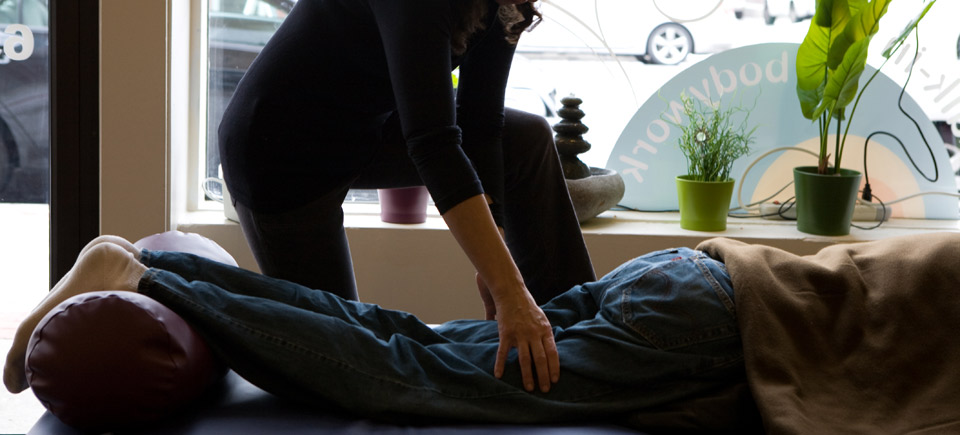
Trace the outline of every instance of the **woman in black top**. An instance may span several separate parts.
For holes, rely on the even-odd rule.
[[[349,188],[383,188],[426,185],[450,230],[477,269],[477,281],[488,318],[497,318],[501,337],[495,373],[500,375],[508,351],[516,346],[527,389],[533,389],[535,376],[542,390],[557,380],[559,362],[549,323],[538,305],[574,285],[596,279],[572,208],[549,129],[543,118],[504,108],[504,94],[516,40],[540,15],[528,0],[300,0],[247,71],[225,113],[219,131],[223,172],[247,239],[263,273],[357,300],[352,264],[343,225],[342,202]],[[459,86],[454,93],[450,71],[460,67]]]

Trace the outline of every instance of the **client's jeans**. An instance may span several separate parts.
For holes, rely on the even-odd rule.
[[[575,287],[542,306],[554,329],[562,370],[558,383],[547,393],[524,391],[514,349],[502,380],[492,376],[498,343],[497,325],[493,321],[457,320],[432,329],[410,314],[383,309],[375,305],[344,300],[333,295],[186,254],[143,250],[141,261],[151,269],[143,276],[138,290],[168,306],[191,323],[225,362],[243,377],[273,394],[325,406],[331,402],[367,416],[397,419],[420,416],[441,419],[510,422],[554,422],[617,415],[699,397],[743,380],[742,352],[735,315],[732,285],[723,265],[698,251],[679,249],[652,253],[630,261],[599,280]]]

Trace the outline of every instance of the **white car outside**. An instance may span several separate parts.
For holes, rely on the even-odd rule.
[[[676,64],[681,62],[691,53],[712,53],[740,45],[731,29],[737,25],[733,12],[722,0],[541,0],[541,11],[544,17],[539,26],[521,37],[517,52],[544,52],[586,54],[631,55],[649,63],[664,64]]]

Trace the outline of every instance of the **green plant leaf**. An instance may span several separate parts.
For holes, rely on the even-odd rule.
[[[933,0],[927,4],[923,10],[911,21],[904,27],[898,36],[889,42],[882,53],[883,57],[888,59],[893,53],[909,35],[917,26],[919,22],[927,13],[936,1],[937,0]]]
[[[843,59],[844,54],[852,42],[847,43],[843,41],[843,31],[846,27],[854,13],[854,9],[858,11],[862,9],[861,4],[864,0],[837,0],[833,2],[833,10],[830,11],[831,22],[829,23],[830,27],[830,42],[827,47],[827,56],[823,59],[827,64],[827,68],[836,68]],[[839,43],[836,40],[841,39]]]
[[[797,90],[798,98],[800,103],[803,116],[808,119],[815,120],[816,118],[814,114],[823,98],[823,93],[825,88],[826,80],[822,80],[815,89],[803,89],[798,85]]]
[[[828,68],[834,69],[847,58],[846,53],[850,46],[864,39],[871,39],[879,29],[879,20],[886,13],[890,0],[876,0],[863,4],[864,0],[850,0],[849,19],[843,26],[842,31],[836,34],[835,40],[831,42],[828,58]]]
[[[828,76],[829,57],[832,46],[851,18],[851,7],[856,7],[856,11],[862,9],[862,3],[867,0],[819,0],[817,4],[817,11],[811,22],[807,33],[797,52],[796,68],[797,76],[797,91],[803,115],[808,119],[814,120],[818,118],[814,116],[821,104],[824,89]]]
[[[843,61],[836,69],[831,71],[823,95],[823,102],[814,113],[815,118],[825,110],[833,117],[837,116],[856,96],[859,85],[859,81],[865,68],[870,38],[865,38],[854,43],[847,51]]]
[[[816,8],[814,17],[811,19],[812,25],[817,25],[821,27],[830,27],[833,20],[832,18],[833,0],[820,0],[816,2]]]
[[[829,37],[830,28],[819,26],[812,19],[808,32],[798,50],[796,63],[797,85],[797,91],[803,115],[809,119],[813,119],[812,114],[821,101],[826,78],[826,57],[830,36]]]
[[[862,9],[861,4],[867,0],[834,0],[831,13],[830,32],[829,31],[830,38],[825,59],[828,68],[835,68],[843,58],[846,50],[853,41],[847,41],[844,36],[844,30],[856,12]]]

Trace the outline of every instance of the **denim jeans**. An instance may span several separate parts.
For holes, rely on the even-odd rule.
[[[701,396],[743,380],[743,362],[730,279],[723,265],[698,251],[679,249],[655,252],[632,260],[596,281],[574,287],[542,306],[553,326],[561,361],[561,378],[548,393],[524,391],[515,350],[511,354],[504,377],[499,380],[492,375],[498,343],[497,325],[494,321],[456,320],[431,328],[412,315],[358,302],[186,254],[143,250],[141,261],[150,268],[140,282],[139,291],[168,306],[191,323],[225,362],[246,380],[276,395],[310,403],[324,410],[333,405],[370,417],[400,421],[421,417],[437,420],[536,423],[607,418]]]

